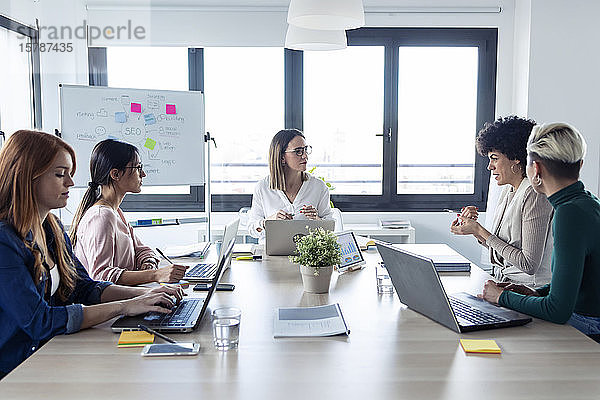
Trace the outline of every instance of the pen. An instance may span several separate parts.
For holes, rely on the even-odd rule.
[[[149,328],[144,325],[140,324],[138,324],[137,327],[142,330],[155,335],[159,337],[168,342],[175,344],[177,343],[176,341],[164,335]]]
[[[240,256],[236,257],[236,260],[262,260],[262,256],[260,255],[254,255],[252,256]]]
[[[175,264],[170,260],[170,258],[165,255],[159,248],[156,248],[157,252],[167,261],[171,264]]]

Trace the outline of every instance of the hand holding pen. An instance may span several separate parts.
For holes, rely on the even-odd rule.
[[[303,205],[299,212],[309,219],[314,220],[320,219],[318,217],[318,213],[314,206],[310,205]]]
[[[293,213],[289,213],[283,210],[280,210],[275,214],[274,219],[281,220],[289,220],[293,219],[294,215]]]
[[[172,265],[157,269],[155,273],[157,282],[176,283],[180,281],[184,276],[188,266],[180,265],[173,263],[160,249],[156,248],[157,252],[167,261]]]

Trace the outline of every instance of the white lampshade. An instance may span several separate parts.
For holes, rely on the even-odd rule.
[[[306,29],[291,25],[289,25],[286,35],[285,46],[287,48],[297,50],[316,50],[320,51],[329,50],[336,50],[345,49],[347,45],[346,31],[342,30],[337,31],[331,30],[320,30]]]
[[[341,30],[352,29],[364,26],[365,22],[364,11],[362,0],[291,0],[289,5],[287,21],[289,24],[308,29],[327,30]]]

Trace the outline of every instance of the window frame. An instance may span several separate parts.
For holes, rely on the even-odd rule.
[[[474,177],[474,194],[397,194],[398,96],[398,63],[400,46],[414,46],[449,47],[466,46],[479,48],[477,95],[476,126],[479,130],[486,121],[493,121],[495,117],[498,28],[361,28],[347,32],[348,46],[384,46],[384,110],[382,131],[367,134],[382,134],[383,158],[382,195],[364,195],[332,194],[332,202],[343,211],[366,212],[382,212],[441,211],[445,209],[456,209],[468,204],[477,206],[481,211],[485,211],[490,177],[487,167],[487,158],[476,154]],[[284,49],[285,128],[303,129],[303,51]],[[193,186],[190,195],[139,195],[134,199],[125,198],[123,205],[127,211],[156,210],[163,211],[204,211],[204,186]],[[252,194],[211,194],[212,211],[235,211],[251,205]],[[203,50],[198,47],[189,51],[189,70],[190,90],[203,90],[204,85],[203,62]],[[97,83],[106,85],[106,48],[90,48],[90,85]],[[476,130],[473,134],[473,147],[475,152]],[[391,132],[389,138],[384,132]]]
[[[33,124],[33,128],[37,130],[42,130],[42,113],[41,90],[40,65],[39,36],[39,29],[26,25],[0,14],[0,27],[24,36],[28,37],[32,44],[30,53],[31,75],[30,76]],[[0,133],[2,128],[0,125]],[[4,136],[6,132],[1,135]]]

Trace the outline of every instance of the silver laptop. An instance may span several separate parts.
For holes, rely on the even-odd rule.
[[[185,274],[183,279],[192,282],[211,282],[215,276],[218,262],[216,263],[200,263],[188,269]],[[234,243],[237,235],[239,223],[239,219],[235,219],[225,227],[224,234],[219,253],[218,260],[222,257],[224,251],[228,248],[230,243]],[[229,266],[231,261],[228,256],[225,266],[226,270]]]
[[[335,227],[335,220],[265,220],[265,227],[266,232],[265,251],[267,255],[296,255],[297,251],[294,239],[296,237],[309,234],[309,230],[313,230],[318,228],[322,228],[326,230],[333,231]]]
[[[125,316],[118,319],[112,324],[111,328],[113,332],[120,332],[124,330],[137,329],[139,323],[157,331],[174,332],[190,332],[197,328],[203,317],[206,313],[210,300],[214,293],[228,259],[232,252],[234,243],[232,240],[224,254],[220,257],[214,278],[206,297],[204,298],[185,298],[173,309],[171,313],[165,314],[156,312],[152,312],[142,315],[129,317]]]
[[[400,301],[410,308],[456,332],[466,332],[480,330],[523,325],[533,320],[528,316],[506,308],[494,305],[467,293],[459,293],[448,296],[444,289],[432,260],[386,244],[377,243],[377,248],[384,262]]]
[[[341,257],[341,261],[337,268],[339,272],[349,271],[361,268],[365,263],[365,261],[354,234],[352,231],[344,231],[336,233],[337,241],[340,246]]]

